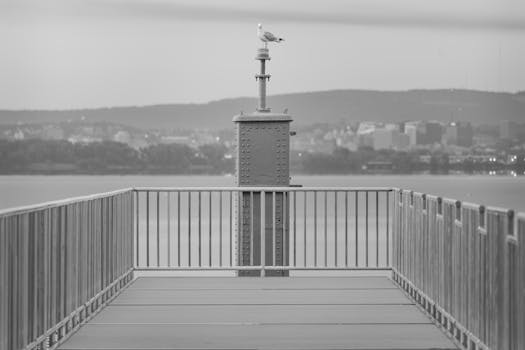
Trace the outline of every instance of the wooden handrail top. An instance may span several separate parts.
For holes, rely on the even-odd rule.
[[[74,197],[53,201],[45,202],[37,204],[30,205],[11,208],[0,210],[0,216],[7,216],[23,214],[27,212],[30,212],[57,207],[80,202],[110,197],[124,193],[129,192],[133,190],[132,188],[126,188],[113,191],[83,196]]]

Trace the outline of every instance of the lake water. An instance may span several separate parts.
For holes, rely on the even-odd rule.
[[[343,176],[293,176],[292,183],[307,186],[375,187],[398,187],[475,203],[512,209],[525,212],[525,177],[485,176],[450,175],[439,176],[427,175],[347,175]],[[167,176],[132,175],[128,176],[0,176],[0,209],[33,204],[53,200],[114,190],[128,187],[169,186],[183,187],[188,186],[234,186],[234,178],[230,176]]]

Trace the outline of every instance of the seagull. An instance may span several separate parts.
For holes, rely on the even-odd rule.
[[[259,39],[265,43],[265,48],[267,48],[267,43],[270,42],[279,42],[284,41],[284,39],[279,37],[277,37],[273,34],[262,29],[262,24],[258,24],[258,35]]]

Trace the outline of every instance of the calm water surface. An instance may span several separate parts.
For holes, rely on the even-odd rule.
[[[425,175],[360,175],[356,176],[294,176],[292,182],[306,186],[386,187],[399,187],[476,203],[514,209],[525,213],[525,177],[485,176],[450,175],[441,176]],[[90,194],[135,186],[234,186],[234,178],[230,176],[151,176],[134,175],[130,176],[0,176],[0,209],[18,206],[27,205],[70,197]]]

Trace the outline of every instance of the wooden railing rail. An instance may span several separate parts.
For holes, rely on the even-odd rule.
[[[519,350],[525,348],[525,217],[522,213],[515,218],[514,211],[482,206],[408,191],[396,190],[394,204],[393,271],[394,279],[465,349]]]
[[[33,349],[52,349],[99,310],[132,279],[133,258],[132,254],[133,190],[123,190],[103,194],[47,203],[40,205],[0,211],[0,350]]]

